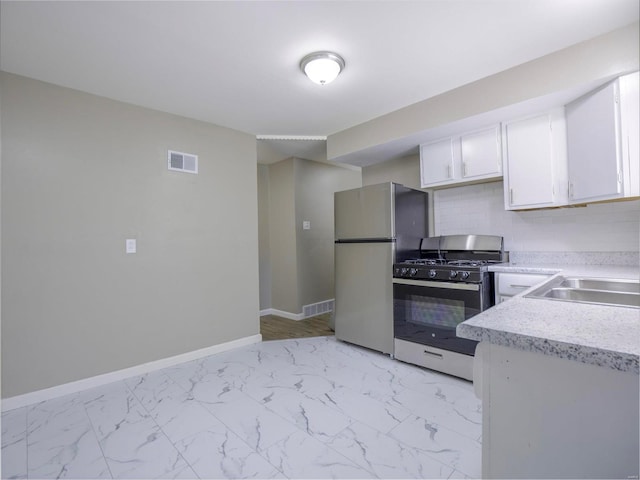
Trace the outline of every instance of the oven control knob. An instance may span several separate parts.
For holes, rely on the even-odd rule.
[[[437,272],[433,269],[431,269],[430,271],[429,269],[428,276],[431,278],[435,278],[437,274]]]
[[[461,271],[461,275],[462,279],[468,279],[470,275],[471,274],[467,271],[463,271],[462,273]]]
[[[457,271],[453,270],[451,270],[449,274],[450,279],[451,278],[455,278],[457,275]]]
[[[408,271],[408,268],[402,268],[401,270],[401,274],[402,276],[406,276]]]
[[[416,268],[411,268],[409,271],[409,275],[412,277],[416,276],[416,275],[418,271]]]

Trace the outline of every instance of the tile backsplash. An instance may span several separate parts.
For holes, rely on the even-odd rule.
[[[638,252],[640,245],[640,200],[595,204],[579,207],[525,211],[508,211],[504,210],[503,182],[489,183],[438,190],[433,194],[435,235],[459,234],[463,233],[498,235],[504,236],[506,250],[517,252]]]

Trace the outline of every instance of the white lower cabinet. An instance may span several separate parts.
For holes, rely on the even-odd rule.
[[[494,278],[495,284],[495,288],[496,304],[506,301],[512,297],[521,293],[533,286],[541,283],[547,279],[551,275],[543,274],[502,273],[496,273]]]
[[[528,209],[566,205],[568,200],[567,179],[566,125],[563,107],[542,114],[504,123],[503,128],[503,146],[505,201],[505,208],[509,210]]]
[[[481,342],[477,347],[474,365],[474,386],[482,401],[482,478],[492,479],[615,478],[638,478],[639,424],[639,375],[634,372],[622,372],[606,367],[591,365],[550,355]]]

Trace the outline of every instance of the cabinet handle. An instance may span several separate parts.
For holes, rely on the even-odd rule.
[[[572,199],[574,198],[574,192],[573,183],[571,182],[569,182],[569,198]]]
[[[466,162],[463,162],[462,166],[463,168],[463,176],[467,176],[467,166]]]
[[[425,354],[436,357],[441,358],[443,358],[443,355],[438,353],[427,351],[429,350],[424,350],[424,354]]]
[[[451,170],[451,165],[447,165],[447,178],[451,178],[452,177]]]
[[[510,287],[515,288],[522,288],[520,289],[528,288],[531,286],[529,285],[524,285],[514,284],[510,284]]]
[[[509,193],[509,201],[510,205],[513,205],[513,188],[510,188]]]

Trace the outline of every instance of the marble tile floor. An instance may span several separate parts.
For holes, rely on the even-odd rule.
[[[481,451],[481,407],[468,382],[403,363],[376,352],[346,344],[328,336],[263,342],[15,410],[2,413],[2,478],[139,478],[316,478],[480,478]]]

